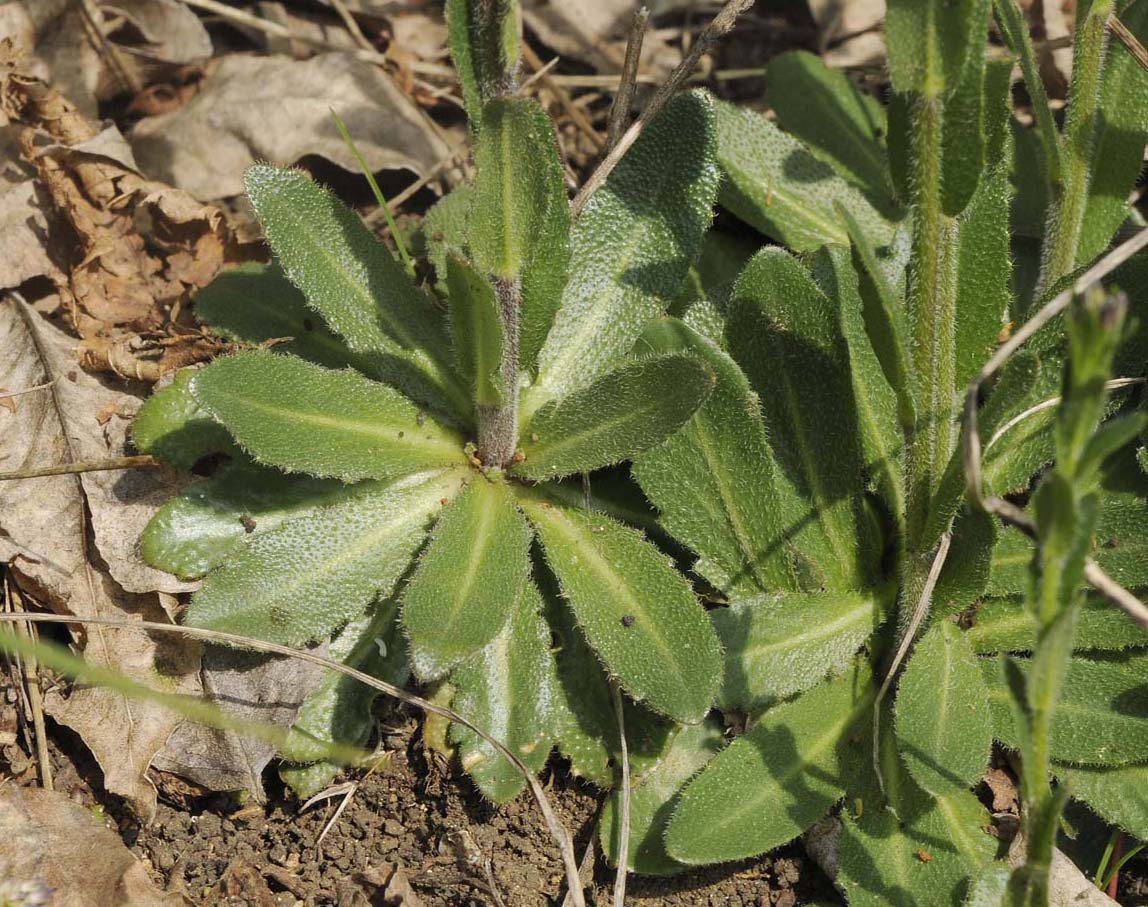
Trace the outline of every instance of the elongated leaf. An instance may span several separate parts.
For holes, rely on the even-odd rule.
[[[461,86],[466,110],[473,126],[480,122],[483,103],[513,88],[517,73],[519,51],[516,0],[447,0],[445,13],[448,27],[448,40],[451,57]]]
[[[715,609],[710,613],[725,653],[724,679],[719,704],[722,708],[755,712],[767,705],[818,685],[828,674],[842,672],[883,619],[885,604],[876,595],[857,593],[791,593],[767,595],[736,601],[727,608]]]
[[[525,582],[511,602],[512,615],[506,627],[482,649],[452,672],[452,682],[457,690],[452,707],[511,750],[534,772],[544,767],[553,744],[552,704],[555,679],[548,627],[540,615],[543,600],[532,582]],[[462,767],[470,774],[484,796],[496,803],[505,803],[521,792],[526,783],[517,770],[488,743],[466,728],[453,723],[450,737],[459,744]]]
[[[705,362],[716,376],[714,390],[690,421],[659,445],[643,453],[634,462],[633,471],[644,492],[659,510],[662,524],[678,540],[700,555],[694,569],[727,595],[793,588],[795,581],[779,512],[779,496],[775,485],[773,455],[768,445],[757,399],[740,369],[726,354],[678,320],[667,318],[655,322],[643,335],[642,347],[657,351],[688,350]]]
[[[369,356],[352,353],[343,340],[333,334],[307,305],[302,293],[290,282],[277,265],[245,263],[221,273],[207,286],[193,296],[195,316],[221,336],[234,342],[256,345],[275,339],[274,351],[292,354],[331,368],[352,367],[372,377],[382,377],[382,372]]]
[[[848,244],[848,234],[833,204],[838,202],[853,214],[877,246],[886,246],[891,239],[893,228],[859,191],[837,176],[831,167],[816,158],[800,141],[782,132],[758,112],[717,101],[718,160],[725,176],[720,189],[719,203],[754,228],[797,251],[810,251],[828,243]]]
[[[202,458],[211,454],[239,454],[238,448],[225,428],[213,419],[195,399],[191,391],[191,382],[196,373],[193,368],[178,371],[172,383],[154,393],[140,409],[132,426],[131,433],[134,445],[141,454],[149,454],[167,465],[188,471]]]
[[[219,566],[241,549],[250,537],[267,532],[288,520],[342,500],[376,492],[382,488],[381,483],[367,482],[352,486],[333,480],[283,474],[276,470],[241,462],[229,466],[211,478],[191,485],[158,509],[140,538],[140,549],[147,563],[186,579],[199,578]]]
[[[570,274],[553,327],[539,355],[539,379],[523,402],[532,412],[549,399],[563,396],[612,370],[631,349],[648,322],[661,313],[680,291],[711,218],[720,175],[717,167],[714,104],[708,95],[695,92],[677,95],[645,129],[600,189],[587,201],[573,228]]]
[[[305,698],[281,751],[282,758],[301,763],[311,762],[321,758],[331,743],[358,745],[366,743],[373,725],[371,706],[379,692],[346,675],[326,671],[318,687]],[[410,674],[398,618],[398,606],[396,600],[389,599],[379,603],[364,615],[348,623],[329,644],[328,657],[399,687],[405,684]]]
[[[987,15],[987,8],[983,0],[888,0],[885,24],[886,39],[889,50],[889,70],[894,89],[900,92],[921,92],[936,98],[955,87],[966,65],[970,52],[975,49],[976,38],[984,32],[979,18],[982,11]]]
[[[1004,64],[1004,81],[998,80],[999,71],[995,66],[991,71],[993,78],[987,79],[985,55],[991,0],[973,0],[964,4],[968,33],[965,37],[965,61],[949,88],[943,111],[941,170],[941,203],[943,212],[953,217],[961,213],[978,187],[988,157],[989,135],[998,121],[1003,122],[1008,115],[1007,94],[1010,83],[1011,61]]]
[[[519,498],[537,531],[547,559],[578,622],[598,657],[631,697],[657,711],[686,723],[697,723],[709,709],[721,680],[720,648],[712,627],[686,581],[673,568],[671,562],[637,532],[605,517],[551,503],[525,493]]]
[[[977,654],[1032,651],[1035,645],[1036,621],[1033,613],[1017,600],[1010,598],[985,600],[976,611],[976,623],[965,633]],[[1074,650],[1079,651],[1114,651],[1148,646],[1148,632],[1140,628],[1106,600],[1094,594],[1086,600],[1079,613],[1074,638]]]
[[[520,448],[526,459],[512,467],[512,471],[527,478],[546,479],[588,471],[626,460],[657,444],[686,423],[710,393],[716,378],[700,360],[685,354],[669,354],[634,361],[560,400],[551,402],[538,411],[525,428]]]
[[[460,372],[470,384],[475,403],[479,405],[498,405],[502,399],[501,365],[503,346],[503,332],[498,300],[491,285],[468,264],[451,253],[447,260],[447,284],[449,292],[451,332]]]
[[[371,381],[351,371],[331,371],[296,358],[258,351],[219,359],[193,377],[191,390],[197,402],[232,433],[241,446],[261,463],[321,477],[335,477],[347,482],[369,477],[390,478],[439,466],[466,462],[460,437],[431,420],[396,390]]]
[[[855,728],[868,719],[873,699],[872,677],[866,667],[859,667],[763,714],[751,730],[720,753],[684,790],[666,833],[666,849],[671,857],[689,865],[733,860],[757,855],[793,839],[820,818],[843,793],[840,764]]]
[[[464,658],[492,642],[510,618],[529,571],[530,530],[506,488],[479,476],[444,511],[403,597],[403,622],[411,642],[413,670],[424,680],[437,679]]]
[[[789,51],[774,57],[767,67],[765,100],[776,112],[785,130],[804,142],[812,154],[831,166],[839,175],[865,193],[870,202],[887,216],[897,217],[897,204],[892,198],[891,180],[884,143],[886,126],[884,110],[876,100],[860,92],[843,72],[828,68],[817,55],[804,51]]]
[[[1141,654],[1124,654],[1101,660],[1073,656],[1053,717],[1051,739],[1051,755],[1054,760],[1075,765],[1116,766],[1145,761],[1148,750],[1148,687],[1143,679],[1148,675],[1148,656]],[[984,661],[981,666],[989,687],[996,738],[1013,747],[1018,739],[1008,704],[1009,694],[995,662]],[[1028,659],[1016,659],[1021,671],[1027,675],[1031,666]]]
[[[797,510],[784,513],[799,548],[811,559],[823,576],[825,588],[837,591],[863,588],[872,575],[874,550],[861,505],[863,458],[847,350],[836,312],[799,261],[778,249],[765,249],[752,260],[735,285],[727,334],[732,352],[760,397],[767,434],[780,467],[802,504]]]
[[[465,472],[451,469],[415,477],[382,490],[289,521],[255,538],[239,555],[211,574],[192,601],[187,614],[187,624],[243,634],[295,647],[328,636],[339,625],[358,616],[374,598],[389,595],[421,543],[444,498],[449,499],[461,486]]]
[[[993,517],[970,509],[959,513],[952,524],[952,541],[948,556],[933,593],[933,601],[930,612],[933,618],[948,617],[959,614],[977,602],[984,593],[989,580],[993,547],[996,540],[997,520]]]
[[[724,231],[716,225],[703,236],[701,251],[696,262],[692,267],[681,292],[668,309],[668,313],[687,322],[691,320],[690,314],[701,301],[708,301],[716,308],[719,301],[723,302],[738,275],[755,252],[759,249],[760,243],[751,236]],[[712,332],[700,331],[719,345],[724,342],[721,338],[723,330]]]
[[[532,370],[560,303],[570,258],[570,220],[562,166],[550,118],[537,102],[521,98],[498,98],[486,104],[475,152],[476,171],[474,196],[468,227],[470,249],[479,268],[506,281],[521,280],[519,361],[523,369]]]
[[[1142,841],[1148,840],[1148,765],[1131,765],[1117,768],[1064,767],[1056,770],[1061,779],[1068,782],[1073,796],[1083,801],[1106,821],[1122,829]]]
[[[441,295],[449,295],[447,284],[447,263],[450,253],[464,258],[468,250],[468,223],[473,200],[474,189],[472,184],[462,184],[445,195],[429,209],[421,225],[421,234],[425,249],[425,256],[434,268],[436,279],[436,291]]]
[[[992,745],[993,719],[988,703],[988,692],[974,653],[966,638],[952,621],[942,620],[931,627],[915,648],[900,682],[896,703],[896,736],[909,773],[924,790],[939,796],[966,790],[982,775],[987,765]]]
[[[662,760],[632,788],[630,802],[630,838],[626,864],[629,871],[645,875],[672,875],[688,868],[669,857],[665,850],[664,833],[682,788],[724,745],[721,723],[711,718],[699,725],[684,727],[675,735]],[[602,848],[612,865],[618,866],[620,854],[620,792],[615,792],[606,803],[599,834]]]
[[[337,334],[343,337],[352,351],[377,357],[382,373],[417,399],[436,406],[463,422],[469,419],[469,400],[457,376],[450,369],[449,345],[442,321],[390,252],[369,233],[356,214],[299,172],[259,164],[247,171],[247,191],[271,246],[288,277]]]

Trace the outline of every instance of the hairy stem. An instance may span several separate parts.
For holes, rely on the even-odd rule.
[[[502,402],[496,405],[481,405],[477,407],[478,427],[478,457],[487,468],[504,468],[510,464],[516,451],[518,432],[518,373],[521,285],[518,279],[508,280],[492,278],[499,309],[502,328],[502,353],[500,371],[502,390]]]
[[[1090,186],[1092,157],[1099,118],[1099,103],[1108,34],[1107,22],[1114,0],[1093,0],[1083,22],[1079,23],[1073,62],[1073,73],[1062,150],[1062,188],[1052,207],[1042,258],[1042,268],[1037,290],[1037,298],[1075,268]]]

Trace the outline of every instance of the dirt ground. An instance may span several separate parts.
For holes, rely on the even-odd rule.
[[[538,811],[527,793],[499,809],[484,801],[461,772],[422,748],[418,721],[404,710],[379,716],[389,731],[382,743],[391,756],[380,770],[365,778],[320,845],[316,843],[341,798],[334,798],[303,812],[269,770],[267,804],[243,803],[230,796],[181,794],[171,779],[161,779],[161,802],[154,823],[145,827],[101,787],[99,773],[77,738],[60,728],[52,756],[57,788],[84,805],[99,809],[164,890],[181,893],[200,907],[355,907],[408,905],[382,900],[369,870],[399,864],[423,907],[542,907],[559,903],[564,890],[561,862]],[[630,877],[627,902],[644,907],[794,907],[841,903],[831,884],[798,845],[758,859],[692,871],[673,878]],[[573,833],[580,858],[595,833],[600,793],[565,774],[557,762],[543,779],[562,820]],[[609,904],[614,874],[608,866],[596,865],[590,903]]]

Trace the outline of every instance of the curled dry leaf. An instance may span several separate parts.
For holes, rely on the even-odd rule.
[[[133,856],[116,834],[96,818],[92,811],[71,800],[65,793],[6,784],[0,791],[0,898],[5,903],[50,903],[55,907],[89,907],[93,905],[116,905],[120,907],[185,907],[191,903],[181,894],[160,892],[150,880],[146,867]],[[37,893],[47,897],[49,901],[37,900]]]
[[[169,472],[155,470],[135,473],[99,472],[0,483],[0,558],[9,565],[11,578],[35,601],[61,614],[164,620],[154,589],[178,590],[187,587],[141,562],[134,542],[157,504],[178,488]],[[110,390],[77,367],[72,350],[73,341],[23,304],[9,298],[0,301],[0,385],[18,390],[52,382],[51,387],[15,398],[16,411],[0,410],[0,471],[119,456],[128,422],[119,413],[132,413],[139,400]],[[151,815],[156,795],[145,774],[150,763],[178,722],[178,717],[156,703],[129,701],[104,688],[75,688],[66,699],[59,690],[45,698],[48,713],[80,734],[103,769],[106,789],[124,797],[140,815]],[[198,647],[173,638],[156,641],[144,634],[104,627],[76,633],[87,660],[170,692],[199,693]],[[111,404],[114,415],[102,427],[97,416]]]
[[[307,155],[319,155],[352,172],[359,168],[336,128],[330,111],[340,115],[372,170],[406,169],[420,176],[449,153],[447,145],[428,127],[426,118],[381,68],[338,53],[327,53],[302,61],[283,56],[262,57],[235,55],[225,57],[193,99],[175,112],[142,120],[128,137],[142,170],[201,199],[218,199],[243,193],[243,173],[258,160],[291,165]]]

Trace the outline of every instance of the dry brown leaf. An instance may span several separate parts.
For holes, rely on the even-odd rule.
[[[349,882],[342,883],[338,890],[338,907],[422,907],[423,903],[412,887],[402,864],[384,863],[377,867],[369,867],[353,874]]]
[[[112,578],[115,574],[143,589],[146,577],[154,577],[154,588],[180,588],[178,581],[143,564],[135,547],[139,532],[155,505],[173,491],[172,475],[159,470],[139,473],[104,472],[0,482],[0,559],[9,564],[12,577],[31,598],[57,612],[80,616],[165,620],[155,593],[129,594]],[[22,396],[16,413],[0,411],[0,471],[111,457],[121,453],[126,421],[117,416],[101,427],[96,416],[110,402],[126,412],[139,401],[107,388],[75,366],[71,340],[24,304],[10,298],[0,301],[0,384],[20,390],[55,380],[53,387]],[[68,698],[55,691],[45,700],[48,713],[80,734],[103,769],[107,789],[124,797],[139,814],[149,816],[154,809],[155,791],[146,777],[147,767],[180,719],[167,709],[150,702],[129,701],[112,691],[77,687]],[[198,693],[198,647],[172,637],[156,640],[142,633],[96,627],[75,632],[86,660],[173,692]]]
[[[145,868],[124,845],[117,834],[105,826],[90,811],[61,793],[7,784],[0,791],[0,898],[6,903],[49,903],[54,907],[188,907],[192,903],[181,894],[160,892],[152,883]],[[42,901],[31,896],[42,892],[49,900]]]
[[[342,117],[372,170],[406,169],[420,176],[450,152],[445,143],[429,129],[421,113],[381,68],[334,52],[299,61],[283,56],[262,57],[231,55],[224,59],[192,100],[174,113],[142,120],[129,136],[137,161],[146,173],[204,200],[242,194],[244,171],[258,160],[291,165],[307,155],[319,155],[352,172],[359,168],[340,136],[331,115],[332,108]]]

